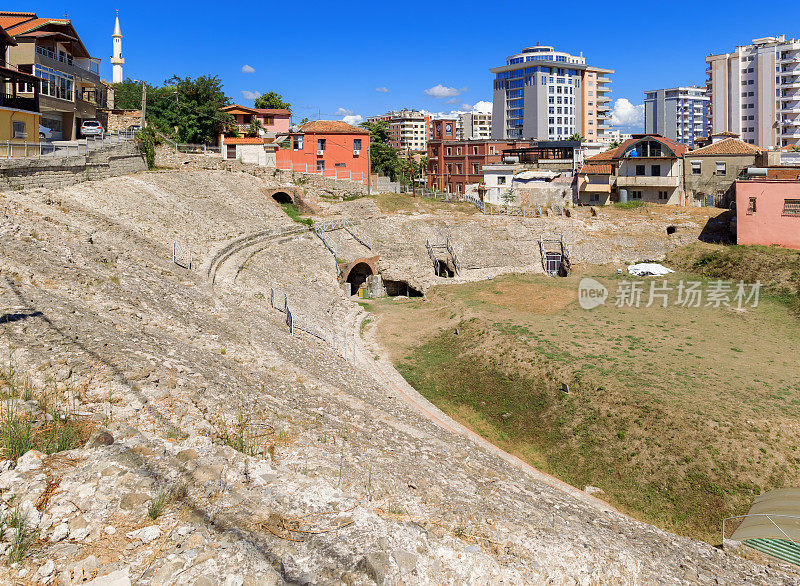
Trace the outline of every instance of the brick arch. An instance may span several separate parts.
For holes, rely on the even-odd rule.
[[[357,259],[348,263],[342,264],[339,265],[340,271],[340,279],[341,283],[349,282],[350,274],[357,265],[364,264],[370,269],[372,275],[378,274],[377,265],[380,255],[372,257]]]
[[[301,198],[301,195],[297,187],[293,186],[283,186],[285,187],[271,188],[266,188],[262,190],[264,194],[267,198],[270,198],[279,203],[292,203],[296,204],[300,202]]]

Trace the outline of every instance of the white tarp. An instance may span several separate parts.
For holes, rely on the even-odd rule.
[[[550,180],[560,175],[559,172],[544,170],[529,170],[517,173],[514,177],[515,180],[525,181],[534,180]]]
[[[663,266],[663,265],[656,263],[641,263],[628,266],[628,270],[629,274],[637,276],[662,276],[674,272],[673,270]]]

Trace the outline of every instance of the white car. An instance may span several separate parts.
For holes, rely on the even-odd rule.
[[[52,138],[52,130],[40,124],[39,125],[39,141],[49,140],[53,139]]]
[[[85,137],[92,136],[98,136],[102,137],[104,133],[103,127],[99,121],[93,120],[87,120],[82,123],[80,129],[81,134]]]

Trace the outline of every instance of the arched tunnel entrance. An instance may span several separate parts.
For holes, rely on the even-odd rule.
[[[277,191],[272,194],[272,198],[279,204],[284,204],[293,203],[293,199],[288,193],[281,191]]]
[[[454,278],[455,274],[453,269],[448,262],[440,259],[436,259],[435,274],[438,276],[446,278]]]
[[[351,294],[357,295],[359,289],[366,281],[368,277],[374,274],[372,267],[367,262],[359,262],[352,267],[345,281],[351,284]]]

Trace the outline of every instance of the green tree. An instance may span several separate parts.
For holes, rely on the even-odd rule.
[[[130,78],[126,78],[123,82],[112,84],[114,95],[114,107],[117,109],[130,110],[138,110],[141,108],[142,84]],[[153,91],[153,86],[148,85],[148,92]]]
[[[360,126],[370,131],[371,135],[370,142],[371,172],[390,177],[392,181],[403,175],[403,167],[406,167],[407,174],[408,164],[400,159],[398,155],[398,151],[389,144],[389,137],[388,124],[384,121],[378,121],[376,122],[362,122]]]
[[[273,91],[271,91],[263,94],[254,101],[254,108],[275,109],[285,109],[291,111],[291,106],[288,102],[284,102],[281,95]]]
[[[621,144],[619,140],[615,140],[610,144],[610,148],[612,149],[617,147]]]
[[[570,136],[567,140],[584,142],[586,139],[579,133],[574,133],[574,134]]]

